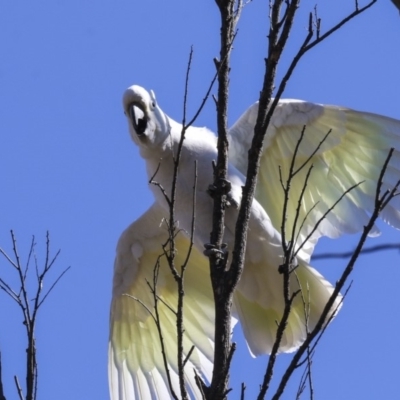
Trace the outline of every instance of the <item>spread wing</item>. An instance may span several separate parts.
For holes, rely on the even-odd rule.
[[[296,170],[312,156],[309,162],[296,174],[291,183],[287,216],[286,232],[290,234],[293,226],[300,195],[304,187],[306,176],[311,165],[312,169],[301,200],[298,228],[303,222],[298,239],[301,244],[327,210],[340,198],[345,191],[356,185],[335,207],[325,218],[307,244],[305,258],[309,257],[318,238],[324,236],[334,238],[343,234],[360,231],[369,220],[369,213],[373,210],[377,184],[381,170],[391,147],[395,149],[383,180],[382,192],[392,188],[400,178],[400,121],[374,114],[355,111],[335,106],[327,106],[295,100],[281,100],[273,115],[266,135],[256,194],[256,198],[263,206],[277,229],[281,226],[284,196],[280,179],[280,174],[285,185],[289,175],[290,165],[297,145],[298,147],[294,170]],[[230,130],[231,147],[230,160],[244,175],[247,170],[247,152],[251,143],[258,110],[258,103],[254,103],[240,118]],[[382,213],[381,217],[389,224],[400,229],[400,199],[396,196]],[[379,234],[377,227],[371,234]]]
[[[158,310],[160,317],[167,362],[173,388],[179,397],[179,389],[177,359],[176,318],[173,310],[177,309],[177,286],[164,257],[159,257],[163,253],[161,245],[167,241],[167,231],[162,225],[164,214],[158,205],[154,204],[147,212],[124,231],[118,243],[115,265],[110,321],[109,358],[109,375],[111,399],[116,400],[151,399],[166,399],[171,397],[165,366],[163,361],[159,335],[154,319],[154,297],[148,285],[153,285],[155,266],[159,263],[156,289],[158,298]],[[209,380],[212,372],[214,321],[214,307],[207,260],[199,251],[193,248],[185,276],[184,319],[184,353],[186,357],[193,345],[194,349],[185,367],[186,385],[192,397],[196,399],[202,398],[195,382],[194,368],[200,376]],[[176,240],[177,254],[174,263],[178,269],[184,263],[189,247],[189,241],[183,234],[179,234]]]

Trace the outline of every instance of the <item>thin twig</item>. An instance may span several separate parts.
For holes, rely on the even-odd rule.
[[[128,297],[139,303],[149,314],[156,323],[156,316],[155,316],[147,305],[140,299],[127,293],[123,293],[123,297],[124,296]]]
[[[23,315],[27,338],[26,361],[26,395],[23,400],[35,400],[37,394],[38,368],[36,359],[37,351],[35,336],[35,330],[37,315],[40,308],[51,292],[69,268],[63,271],[50,286],[50,288],[43,296],[43,286],[48,273],[56,261],[59,251],[50,261],[50,236],[48,231],[46,235],[46,248],[44,265],[40,271],[37,257],[35,251],[36,245],[34,235],[32,238],[25,267],[21,262],[17,245],[17,241],[13,231],[11,231],[11,239],[15,260],[12,260],[3,249],[0,249],[0,254],[2,254],[11,266],[16,269],[19,281],[19,287],[18,292],[11,287],[4,279],[0,278],[0,288],[4,291],[14,300],[21,310]],[[36,286],[33,297],[28,292],[28,282],[30,275],[30,265],[33,260],[35,266]],[[19,397],[23,396],[17,376],[15,382]],[[33,303],[28,299],[33,298]]]
[[[315,224],[312,229],[308,234],[303,241],[298,247],[296,250],[294,255],[297,256],[297,255],[307,242],[313,235],[317,230],[320,224],[324,221],[328,214],[332,212],[334,209],[341,201],[345,196],[364,182],[364,180],[353,185],[344,191],[341,195],[324,213]]]
[[[194,161],[194,180],[193,189],[192,212],[192,216],[190,238],[190,242],[186,257],[183,264],[181,265],[181,269],[179,279],[177,280],[178,290],[177,320],[177,326],[178,360],[178,371],[180,378],[182,399],[187,396],[186,392],[184,374],[184,367],[194,349],[194,345],[191,349],[186,357],[184,359],[184,350],[183,346],[184,334],[184,322],[183,318],[184,298],[185,294],[184,287],[184,275],[192,252],[193,246],[195,228],[196,214],[196,195],[198,174],[197,171],[197,160]]]
[[[304,369],[302,376],[301,376],[299,384],[296,395],[296,400],[300,400],[301,397],[306,387],[306,382],[307,376],[306,378],[307,373],[307,369]]]
[[[193,351],[194,351],[195,347],[194,345],[192,346],[191,347],[189,351],[184,359],[183,364],[183,369],[189,360]]]
[[[188,63],[186,71],[185,85],[184,96],[183,107],[183,111],[182,126],[185,127],[186,123],[186,115],[187,105],[188,87],[189,83],[190,69],[192,61],[193,53],[193,46],[191,46],[190,50]]]
[[[299,364],[300,359],[309,346],[312,341],[316,338],[327,323],[326,318],[330,314],[332,318],[336,311],[332,309],[334,303],[352,271],[368,236],[369,233],[374,226],[379,214],[392,198],[396,196],[400,185],[400,181],[397,182],[392,189],[382,194],[380,194],[383,182],[383,178],[393,153],[393,149],[391,149],[382,168],[377,185],[375,199],[375,206],[369,221],[365,227],[353,254],[336,285],[334,291],[326,304],[318,322],[293,357],[287,369],[281,379],[277,390],[272,398],[274,400],[279,399],[283,392],[290,377]]]
[[[37,308],[39,308],[44,302],[48,296],[60,280],[71,267],[69,265],[56,279],[45,294],[37,305]],[[42,284],[43,280],[42,278],[40,281],[40,284]]]
[[[384,244],[371,246],[363,249],[360,253],[360,255],[364,255],[378,252],[382,251],[393,250],[400,250],[400,244],[395,243],[393,244]],[[313,260],[330,259],[337,259],[348,258],[353,254],[354,250],[338,253],[330,252],[313,255],[312,258]]]
[[[373,0],[364,7],[360,8],[356,4],[355,11],[344,18],[330,29],[326,33],[322,35],[317,35],[317,38],[311,42],[311,40],[314,34],[313,21],[313,16],[310,12],[309,21],[309,26],[308,33],[302,45],[299,49],[297,54],[293,57],[292,61],[283,77],[277,90],[275,98],[271,105],[271,109],[278,102],[286,87],[287,83],[292,75],[298,63],[307,52],[327,38],[331,35],[338,30],[348,22],[367,10],[374,4],[375,4],[377,0]],[[269,117],[265,120],[269,123]],[[271,112],[268,113],[272,116]]]
[[[241,400],[245,400],[245,393],[246,387],[244,382],[242,382],[241,385],[241,394],[240,398]]]
[[[351,281],[345,291],[337,305],[337,306],[333,311],[324,325],[322,329],[316,337],[316,338],[311,345],[311,351],[314,352],[328,327],[337,314],[352,287],[353,281]],[[302,362],[303,361],[299,361],[299,363],[297,367],[299,367]]]
[[[178,400],[178,397],[175,392],[172,383],[168,361],[164,339],[162,331],[161,319],[160,318],[158,305],[159,297],[157,293],[157,287],[158,277],[160,266],[160,261],[162,256],[159,256],[154,267],[153,272],[153,287],[148,283],[149,286],[153,295],[153,304],[155,320],[157,331],[159,336],[159,340],[161,348],[161,352],[165,371],[167,378],[167,380],[171,395],[174,400]],[[153,314],[150,312],[151,316]]]
[[[19,381],[17,376],[14,376],[14,380],[16,387],[18,395],[20,400],[25,400],[23,394],[22,390],[20,386]]]
[[[39,274],[38,269],[38,265],[35,252],[34,253],[35,243],[35,238],[33,235],[32,238],[29,254],[28,255],[26,264],[24,272],[24,280],[25,280],[27,275],[31,259],[32,255],[33,255],[35,259],[36,275],[38,276]],[[46,261],[45,264],[46,266]]]
[[[313,354],[310,350],[309,346],[307,349],[307,371],[308,381],[310,393],[310,400],[313,400],[314,398],[314,391],[312,377],[312,368],[311,370],[312,362],[312,358]]]
[[[312,171],[313,165],[311,164],[307,172],[298,200],[298,205],[295,212],[290,240],[287,243],[286,234],[286,229],[288,213],[288,209],[292,182],[301,169],[305,168],[322,145],[331,131],[329,131],[307,159],[299,167],[295,167],[297,159],[298,151],[303,140],[307,126],[303,126],[298,140],[295,147],[290,163],[288,176],[284,184],[280,167],[279,169],[280,182],[284,193],[284,198],[282,210],[281,237],[284,260],[284,264],[280,266],[280,270],[283,274],[283,293],[284,309],[282,317],[277,326],[276,336],[268,362],[263,381],[258,398],[260,400],[264,398],[270,386],[277,356],[279,349],[290,315],[293,302],[299,292],[303,301],[305,316],[306,330],[307,328],[308,316],[304,300],[303,289],[296,275],[300,290],[290,294],[290,274],[294,269],[292,266],[294,258],[293,249],[297,246],[295,241],[297,224],[300,214],[300,210],[303,197]]]
[[[251,147],[249,151],[248,166],[239,214],[236,226],[235,241],[231,264],[227,281],[229,284],[219,285],[218,290],[229,300],[229,293],[226,287],[234,287],[240,276],[243,266],[247,236],[247,231],[252,201],[253,200],[264,137],[275,108],[292,73],[311,41],[313,34],[313,18],[310,14],[309,23],[309,31],[303,43],[278,88],[275,99],[271,102],[275,76],[278,64],[293,24],[295,14],[299,5],[299,1],[289,1],[278,0],[270,2],[270,24],[268,56],[266,64],[263,87],[260,95],[258,115]],[[221,71],[217,104],[219,141],[218,146],[218,161],[215,176],[214,186],[218,186],[218,180],[226,179],[227,156],[226,123],[226,116],[228,92],[229,61],[227,57],[225,61],[226,70]],[[224,194],[222,190],[214,204],[214,219],[212,242],[218,246],[222,244],[223,231],[224,209],[222,200]],[[222,19],[221,38],[221,52],[227,51],[227,39],[230,33],[227,19],[231,22],[230,13],[233,2],[221,0],[216,0],[220,10]],[[229,338],[221,346],[222,351],[218,353],[223,360],[229,350]],[[318,21],[318,43],[335,31],[335,28],[323,36],[319,33],[320,25]],[[212,273],[218,270],[218,259],[212,261]],[[284,15],[280,20],[281,8],[284,3],[286,7]],[[288,291],[288,283],[284,273],[284,290]],[[223,261],[220,265],[220,270],[225,270]],[[216,298],[216,306],[217,310],[223,303],[219,304]],[[214,372],[221,369],[215,363]],[[283,270],[289,272],[289,265]],[[216,342],[216,350],[221,345]],[[280,321],[284,327],[284,320]],[[288,256],[285,261],[289,263]],[[226,325],[226,320],[221,323]]]

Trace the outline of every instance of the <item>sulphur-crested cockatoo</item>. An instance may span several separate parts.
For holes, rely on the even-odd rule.
[[[296,278],[291,278],[291,291],[302,289],[303,295],[296,298],[280,348],[281,353],[293,351],[302,343],[308,330],[313,328],[333,290],[332,286],[307,263],[319,236],[335,237],[360,230],[369,220],[368,214],[373,208],[378,177],[390,148],[400,149],[400,121],[334,106],[327,106],[295,100],[281,100],[277,106],[266,134],[256,195],[252,204],[243,274],[234,295],[234,313],[240,322],[251,353],[257,355],[270,353],[283,308],[282,275],[277,271],[282,262],[281,226],[283,199],[279,169],[283,180],[287,178],[290,164],[304,126],[304,137],[297,151],[296,164],[300,165],[315,152],[312,158],[313,169],[304,192],[299,218],[303,223],[297,237],[299,243],[303,242],[321,217],[346,190],[358,183],[323,220],[296,257]],[[124,231],[118,243],[114,274],[109,350],[110,391],[113,400],[151,399],[169,399],[171,395],[161,351],[160,340],[154,319],[154,297],[148,284],[153,285],[155,265],[159,263],[156,290],[167,364],[173,389],[179,394],[177,368],[176,323],[173,311],[177,304],[177,286],[163,255],[162,246],[168,238],[165,220],[169,215],[168,205],[159,185],[170,194],[173,174],[173,158],[176,154],[183,127],[167,116],[158,106],[154,93],[133,85],[123,94],[123,105],[131,137],[138,147],[146,163],[148,175],[159,184],[150,186],[156,200],[149,210]],[[189,248],[189,240],[184,234],[191,231],[193,190],[196,159],[197,163],[196,215],[194,245],[185,276],[184,321],[184,356],[195,346],[185,367],[186,384],[193,399],[202,398],[195,383],[193,367],[206,379],[211,377],[213,357],[214,310],[207,258],[203,254],[204,244],[208,242],[211,229],[213,201],[208,190],[213,180],[212,161],[217,159],[216,136],[205,128],[189,127],[184,140],[177,184],[176,218],[181,232],[177,236],[175,266],[183,265]],[[238,210],[234,203],[240,204],[241,188],[244,184],[248,153],[258,110],[257,102],[245,112],[229,131],[230,145],[228,178],[232,185],[232,205],[226,210],[224,242],[232,249]],[[289,238],[299,197],[308,168],[303,168],[292,182],[287,215],[287,233]],[[400,177],[400,153],[395,151],[384,178],[382,190],[392,188]],[[397,196],[381,215],[386,222],[400,229],[400,201]],[[341,304],[338,298],[331,311],[332,316]]]

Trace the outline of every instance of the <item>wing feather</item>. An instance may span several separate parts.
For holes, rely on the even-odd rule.
[[[276,228],[280,228],[282,217],[284,196],[280,180],[287,181],[291,161],[303,130],[304,136],[300,143],[295,163],[295,169],[300,168],[313,153],[315,153],[310,162],[292,179],[286,228],[289,235],[293,226],[300,193],[303,189],[308,171],[312,164],[312,170],[302,199],[299,221],[303,223],[299,236],[299,243],[303,242],[319,220],[347,190],[356,185],[333,209],[319,226],[302,257],[306,259],[312,254],[313,245],[320,236],[337,237],[345,233],[353,233],[361,230],[368,221],[374,205],[377,182],[390,148],[400,149],[400,121],[369,113],[365,113],[334,106],[327,106],[294,100],[281,100],[275,112],[266,135],[256,195],[257,200],[262,204]],[[257,116],[258,103],[250,107],[230,129],[231,147],[230,160],[242,173],[246,173],[247,165],[247,151],[250,145]],[[382,192],[392,189],[400,178],[400,152],[395,150],[383,180]],[[400,199],[396,196],[380,216],[389,224],[400,230]],[[379,230],[375,227],[371,235],[379,234]]]
[[[264,260],[254,264],[247,262],[243,272],[242,278],[234,295],[235,310],[239,318],[250,351],[253,356],[271,353],[272,347],[276,339],[277,323],[281,320],[284,309],[284,302],[282,290],[283,286],[283,275],[279,274],[277,266],[268,262],[268,258],[264,256]],[[291,352],[297,349],[306,338],[307,334],[315,327],[334,289],[316,270],[300,259],[299,264],[291,275],[290,292],[294,293],[300,290],[293,303],[286,328],[283,335],[279,350],[281,352]],[[340,308],[341,296],[337,297],[328,317],[335,315]]]
[[[171,397],[167,374],[164,367],[159,336],[154,319],[154,298],[148,285],[153,285],[155,265],[159,262],[158,276],[156,288],[159,297],[158,308],[160,317],[168,367],[174,391],[179,394],[178,369],[177,365],[176,318],[173,311],[177,304],[177,286],[162,253],[162,244],[166,242],[167,235],[161,224],[164,214],[160,207],[154,204],[145,214],[131,225],[122,235],[119,241],[115,265],[113,295],[110,319],[109,366],[110,393],[113,400],[156,399],[165,399]],[[187,355],[193,345],[195,348],[185,368],[185,381],[193,399],[202,398],[195,382],[193,369],[197,370],[198,374],[209,381],[212,371],[214,320],[214,306],[209,276],[207,259],[193,247],[189,265],[185,273],[184,324],[184,354]],[[177,253],[175,262],[178,267],[183,264],[189,247],[189,241],[184,235],[179,235],[176,240]]]

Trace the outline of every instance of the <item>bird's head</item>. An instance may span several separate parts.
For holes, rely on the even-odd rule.
[[[164,142],[169,134],[170,128],[169,119],[158,106],[156,100],[155,95],[153,91],[148,92],[143,88],[134,84],[124,92],[123,99],[123,104],[124,112],[128,120],[129,132],[134,142],[142,149],[146,149],[153,148]]]

